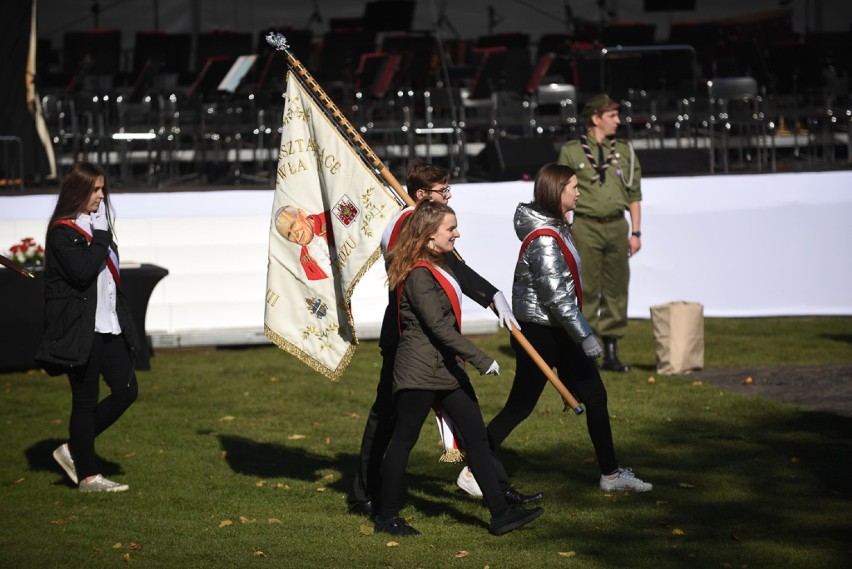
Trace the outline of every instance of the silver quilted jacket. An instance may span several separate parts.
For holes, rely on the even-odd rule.
[[[512,294],[513,313],[519,321],[564,328],[575,342],[580,343],[592,332],[577,303],[575,284],[568,265],[558,244],[554,238],[545,236],[532,241],[516,263]],[[514,218],[514,225],[517,236],[522,242],[529,233],[544,226],[555,227],[567,242],[574,243],[566,220],[556,219],[541,209],[534,203],[518,204]],[[576,258],[579,270],[581,260]]]

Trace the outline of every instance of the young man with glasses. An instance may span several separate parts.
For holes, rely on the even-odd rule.
[[[348,502],[350,512],[369,516],[378,510],[372,501],[381,494],[381,464],[394,429],[392,391],[394,362],[399,339],[397,304],[395,291],[389,289],[389,302],[383,319],[379,344],[383,360],[375,401],[369,413],[361,443],[359,467]],[[456,277],[464,294],[485,308],[494,303],[501,326],[509,326],[510,322],[519,328],[510,306],[502,293],[490,283],[469,267],[453,253],[448,253],[443,257],[448,267]],[[452,196],[449,180],[449,172],[443,167],[422,163],[414,163],[408,170],[406,179],[407,193],[417,203],[425,199],[430,199],[446,205]],[[524,495],[513,488],[501,464],[495,460],[501,486],[510,505],[526,504],[540,500],[543,494]],[[389,224],[381,240],[384,252],[393,247],[399,232],[414,208],[410,206],[399,213]],[[468,493],[478,492],[478,485],[473,491],[464,484],[468,480],[477,485],[472,476],[466,477],[469,472],[465,467],[457,482]]]

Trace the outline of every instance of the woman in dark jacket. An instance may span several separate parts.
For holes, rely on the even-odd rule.
[[[95,454],[95,438],[114,423],[138,397],[138,387],[133,364],[134,353],[138,348],[138,338],[127,302],[121,291],[117,249],[112,238],[110,206],[105,174],[98,166],[83,161],[74,165],[63,179],[57,203],[47,229],[45,264],[45,333],[35,358],[51,375],[68,373],[72,395],[72,407],[69,425],[70,440],[56,449],[52,455],[81,491],[119,492],[128,490],[128,486],[104,478],[100,473]],[[99,402],[99,382],[102,374],[111,394]]]
[[[390,288],[398,293],[400,337],[394,365],[393,389],[395,412],[395,428],[382,465],[382,484],[380,506],[375,519],[375,530],[396,535],[419,535],[417,531],[399,516],[404,474],[410,452],[417,440],[423,423],[433,403],[438,402],[456,426],[465,442],[469,464],[477,474],[485,502],[491,513],[491,532],[500,535],[529,523],[543,512],[542,508],[528,509],[510,507],[500,486],[488,444],[485,427],[473,388],[463,368],[464,361],[471,364],[482,374],[499,374],[497,362],[479,349],[460,333],[461,289],[444,262],[443,255],[453,251],[455,239],[459,236],[454,212],[448,205],[425,199],[415,209],[389,256],[388,277]]]

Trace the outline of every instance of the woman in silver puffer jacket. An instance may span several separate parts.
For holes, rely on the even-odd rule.
[[[635,477],[630,469],[620,467],[615,453],[607,406],[607,393],[594,360],[603,352],[581,311],[582,303],[581,260],[577,252],[566,216],[575,206],[580,195],[575,172],[567,166],[550,163],[540,168],[535,180],[533,202],[518,205],[514,219],[515,230],[522,244],[514,274],[513,295],[513,310],[527,339],[550,367],[556,367],[560,378],[587,410],[587,425],[601,473],[600,488],[606,491],[649,491],[653,486]],[[531,414],[547,382],[545,375],[513,337],[512,344],[517,360],[515,379],[506,404],[488,425],[489,443],[496,450],[519,423]]]

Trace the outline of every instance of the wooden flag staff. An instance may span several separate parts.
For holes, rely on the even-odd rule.
[[[277,50],[285,53],[288,64],[315,98],[367,162],[391,187],[408,205],[416,205],[402,186],[354,127],[299,60],[290,51],[285,37],[281,33],[271,32],[266,36],[266,41]],[[521,345],[560,394],[566,406],[571,408],[578,415],[583,413],[584,409],[519,330],[510,324],[512,335]],[[496,311],[492,303],[491,309]]]

